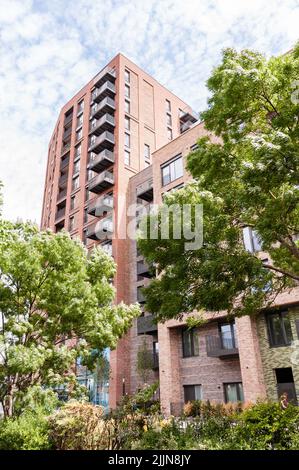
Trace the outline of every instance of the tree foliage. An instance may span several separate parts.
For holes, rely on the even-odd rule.
[[[139,306],[113,305],[114,291],[111,281],[115,272],[115,265],[112,259],[100,249],[94,249],[90,256],[80,241],[72,240],[66,232],[55,234],[50,231],[40,232],[31,224],[16,224],[0,221],[0,397],[6,416],[10,416],[32,387],[37,385],[56,388],[66,387],[72,395],[76,393],[76,381],[74,367],[77,357],[83,357],[86,364],[91,368],[105,347],[114,348],[119,338],[127,331],[133,318],[139,314]]]
[[[198,140],[198,147],[188,156],[187,167],[194,179],[189,185],[165,197],[164,205],[203,204],[203,218],[204,244],[200,249],[185,251],[185,239],[144,239],[139,241],[140,248],[148,261],[155,264],[160,274],[146,290],[147,307],[160,320],[179,316],[183,312],[207,310],[215,311],[226,310],[232,315],[253,314],[263,306],[270,304],[279,292],[299,281],[299,187],[298,183],[299,167],[299,45],[291,52],[283,56],[267,59],[261,54],[248,50],[239,53],[232,49],[226,49],[223,53],[222,63],[216,67],[207,83],[210,94],[207,110],[201,114],[208,135]],[[247,252],[243,244],[242,233],[245,226],[256,232],[261,241],[266,260],[254,253]]]

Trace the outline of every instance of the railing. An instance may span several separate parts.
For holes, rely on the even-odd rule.
[[[111,114],[107,113],[105,113],[102,117],[96,120],[91,121],[90,127],[90,131],[91,131],[107,123],[111,124],[113,126],[115,125],[115,121],[113,116]]]
[[[115,109],[115,100],[109,97],[106,97],[97,104],[92,106],[91,111],[91,116],[95,115],[96,114],[100,111],[107,105],[112,108]]]
[[[66,197],[67,193],[67,188],[63,189],[61,192],[60,190],[57,196],[57,201],[58,201],[63,198]]]
[[[68,157],[70,156],[66,157],[65,159],[61,160],[60,169],[60,170],[64,169],[68,166],[70,158]]]
[[[88,213],[93,214],[96,216],[100,216],[104,213],[102,212],[107,212],[113,209],[113,196],[107,195],[105,195],[99,198],[96,198],[89,203],[88,208]]]
[[[68,143],[62,146],[62,148],[61,153],[63,154],[69,150],[71,146],[70,142],[68,142]]]
[[[65,126],[71,122],[73,118],[73,113],[70,114],[70,115],[65,118],[64,122],[64,126]]]
[[[98,75],[94,78],[93,82],[95,86],[107,75],[114,79],[116,78],[116,70],[112,68],[106,67],[101,71],[100,71]]]
[[[93,149],[97,147],[103,143],[105,141],[110,141],[110,142],[113,146],[115,142],[114,139],[114,134],[108,131],[104,131],[104,132],[100,134],[101,135],[92,141],[90,143],[89,149]]]
[[[57,220],[65,216],[65,207],[61,209],[59,209],[56,213],[55,220]]]
[[[238,355],[238,348],[236,340],[234,337],[227,338],[215,335],[206,336],[206,349],[208,357],[222,357],[234,355]]]
[[[142,316],[137,318],[137,334],[152,334],[156,332],[157,330],[157,324],[153,322],[154,318],[153,315],[148,315],[146,316]]]
[[[106,90],[112,92],[110,93],[115,93],[115,86],[113,83],[108,80],[104,83],[104,84],[99,87],[101,88],[96,88],[92,93],[92,100],[94,100],[99,96],[103,94]]]
[[[63,187],[67,182],[68,178],[68,173],[65,174],[64,173],[61,177],[60,175],[59,182],[59,187]]]

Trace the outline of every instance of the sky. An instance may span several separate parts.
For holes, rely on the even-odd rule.
[[[199,112],[206,107],[207,92],[205,84],[212,70],[220,62],[222,49],[227,47],[255,49],[269,56],[288,51],[299,38],[299,0],[83,0],[0,0],[0,179],[4,183],[3,194],[4,198],[3,217],[14,220],[18,218],[40,222],[48,143],[61,107],[113,57],[120,51]]]

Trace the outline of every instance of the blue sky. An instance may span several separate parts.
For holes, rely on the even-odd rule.
[[[116,54],[122,52],[197,110],[202,110],[205,106],[207,95],[205,83],[212,69],[219,61],[223,47],[250,48],[263,52],[268,56],[288,51],[299,38],[299,0],[159,0],[35,0],[0,0],[0,130],[0,178],[4,184],[4,217],[12,219],[20,218],[40,221],[48,142],[59,111],[60,107]]]

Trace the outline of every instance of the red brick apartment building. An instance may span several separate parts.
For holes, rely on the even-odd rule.
[[[144,304],[141,288],[149,282],[151,274],[148,267],[138,252],[135,241],[126,237],[126,229],[131,220],[126,211],[134,203],[149,209],[152,203],[161,203],[163,193],[181,187],[190,178],[185,169],[185,158],[200,136],[207,133],[202,123],[196,123],[197,117],[190,107],[125,57],[120,53],[61,109],[49,146],[41,226],[56,231],[67,229],[73,237],[79,237],[88,249],[100,243],[103,249],[112,254],[117,264],[117,271],[114,281],[117,293],[116,302]],[[153,323],[152,316],[145,312],[134,323],[131,329],[110,355],[109,406],[113,408],[124,393],[133,393],[144,384],[137,367],[138,350],[145,344],[153,356],[152,369],[147,382],[159,379],[161,406],[166,414],[179,413],[185,401],[198,398],[220,401],[251,400],[267,397],[274,399],[285,389],[295,399],[299,399],[299,359],[296,364],[294,345],[299,333],[299,295],[295,290],[277,298],[277,309],[260,314],[254,319],[245,317],[228,324],[224,313],[217,316],[207,313],[208,323],[200,329],[186,330],[184,321],[169,321],[158,326]],[[246,242],[251,250],[258,250],[253,234],[247,233]]]

